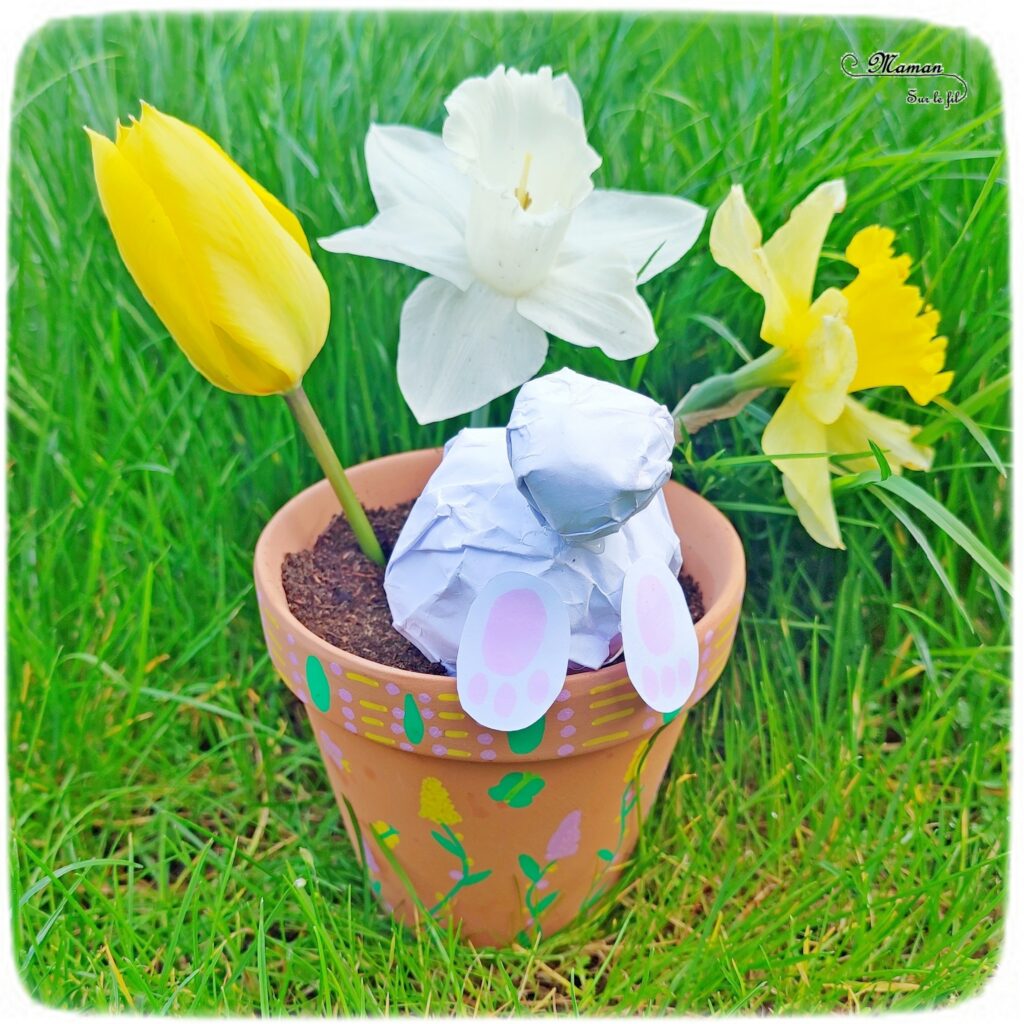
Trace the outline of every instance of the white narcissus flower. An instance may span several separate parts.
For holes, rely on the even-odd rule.
[[[587,142],[579,94],[567,75],[553,76],[550,67],[528,75],[500,66],[487,77],[466,79],[446,100],[447,116],[441,136],[405,126],[372,126],[366,138],[366,163],[379,214],[369,223],[319,240],[326,250],[400,262],[432,274],[415,289],[401,312],[397,378],[408,404],[421,424],[467,412],[524,383],[540,369],[547,353],[547,332],[583,347],[598,347],[615,359],[635,357],[652,349],[657,341],[651,314],[636,288],[680,259],[700,234],[706,210],[674,196],[595,190],[590,177],[602,160]]]

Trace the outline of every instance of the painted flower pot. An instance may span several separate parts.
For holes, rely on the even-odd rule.
[[[410,924],[426,915],[460,922],[462,937],[478,945],[499,945],[559,929],[590,908],[609,890],[636,843],[638,829],[654,800],[688,710],[719,678],[731,650],[745,584],[745,563],[740,539],[726,518],[702,498],[673,481],[664,489],[669,511],[681,539],[685,567],[701,586],[707,611],[697,627],[701,662],[696,689],[682,712],[663,716],[646,706],[629,681],[623,663],[569,675],[557,700],[542,720],[520,732],[506,733],[480,728],[460,707],[454,678],[396,670],[344,652],[311,633],[289,611],[280,577],[284,555],[309,547],[339,509],[326,480],[297,495],[274,516],[258,540],[255,559],[257,597],[271,660],[286,684],[304,704],[349,835],[362,858],[379,899],[396,918]],[[387,507],[415,498],[440,461],[440,448],[393,455],[353,467],[348,476],[365,507]]]

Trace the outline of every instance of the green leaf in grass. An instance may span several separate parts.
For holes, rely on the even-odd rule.
[[[990,577],[995,584],[1010,594],[1012,585],[1010,572],[968,527],[936,499],[922,488],[901,476],[892,476],[887,479],[880,479],[874,486],[896,494],[930,519],[964,550]]]
[[[1003,477],[1007,476],[1006,467],[991,441],[979,425],[965,412],[957,405],[940,396],[932,400],[950,415],[960,422],[985,453],[994,466]]]

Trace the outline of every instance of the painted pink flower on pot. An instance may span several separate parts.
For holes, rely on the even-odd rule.
[[[542,866],[537,860],[528,854],[520,854],[519,865],[529,883],[524,895],[524,905],[526,916],[526,927],[519,933],[519,942],[529,945],[531,941],[528,930],[534,928],[536,938],[541,936],[541,917],[554,903],[560,894],[559,890],[548,891],[538,899],[536,894],[550,887],[549,875],[556,870],[558,863],[575,855],[580,848],[582,811],[577,808],[567,814],[552,833],[545,849],[545,862]]]

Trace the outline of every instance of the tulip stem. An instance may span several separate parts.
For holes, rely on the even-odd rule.
[[[283,396],[339,500],[343,512],[364,554],[377,564],[383,566],[386,562],[381,546],[368,519],[365,511],[355,493],[321,423],[301,385]]]

